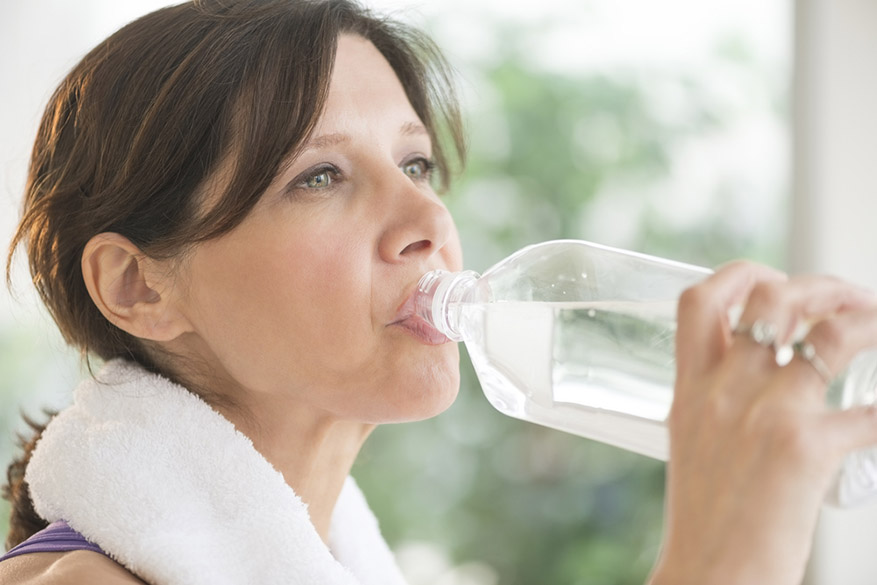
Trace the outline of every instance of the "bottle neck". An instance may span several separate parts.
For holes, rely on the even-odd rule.
[[[450,272],[442,270],[435,270],[424,275],[418,284],[414,303],[416,314],[453,341],[465,341],[467,336],[461,325],[461,309],[463,305],[480,301],[477,285],[480,275],[474,271]]]

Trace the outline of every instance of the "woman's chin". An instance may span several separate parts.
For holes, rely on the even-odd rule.
[[[459,355],[455,350],[453,357],[438,363],[431,364],[430,368],[410,382],[404,385],[409,390],[405,392],[407,405],[401,418],[405,421],[414,421],[427,419],[439,415],[450,407],[458,395],[460,386]]]

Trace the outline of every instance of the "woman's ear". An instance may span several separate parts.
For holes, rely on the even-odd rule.
[[[183,313],[178,310],[174,292],[173,281],[166,271],[160,269],[159,262],[149,259],[128,239],[118,233],[102,233],[91,238],[84,248],[81,263],[83,277],[90,296],[104,317],[119,328],[136,337],[156,341],[169,341],[184,333],[192,331],[191,325]]]

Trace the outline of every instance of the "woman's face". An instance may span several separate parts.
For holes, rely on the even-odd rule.
[[[184,265],[182,305],[194,331],[178,340],[220,376],[230,391],[266,399],[270,405],[288,398],[331,417],[375,423],[418,419],[439,413],[455,399],[459,381],[457,347],[432,330],[413,327],[411,321],[401,321],[401,308],[423,273],[436,268],[460,270],[461,251],[453,220],[428,182],[431,141],[390,65],[370,42],[354,35],[340,37],[326,108],[308,144],[286,170],[282,171],[244,222],[227,235],[198,246]]]

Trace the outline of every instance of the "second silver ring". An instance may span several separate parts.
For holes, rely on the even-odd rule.
[[[802,358],[810,364],[827,386],[832,382],[834,376],[827,364],[819,357],[813,344],[805,340],[793,342],[792,347],[794,353]]]

